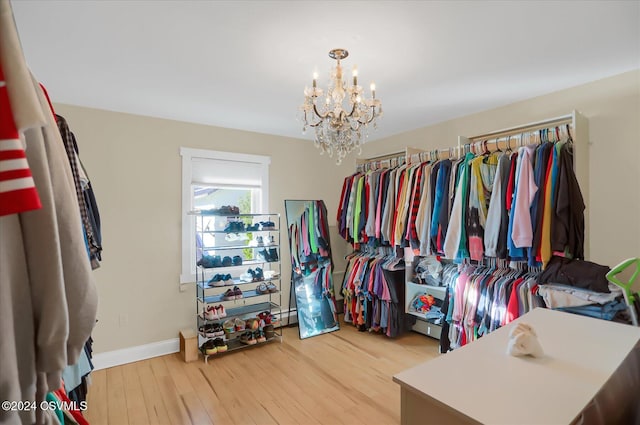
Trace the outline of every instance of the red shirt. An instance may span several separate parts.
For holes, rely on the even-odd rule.
[[[41,204],[27,160],[26,155],[13,117],[1,62],[0,65],[0,216],[23,212],[41,208]]]

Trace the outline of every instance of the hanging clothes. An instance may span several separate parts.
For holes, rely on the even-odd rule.
[[[345,322],[354,324],[361,331],[380,332],[389,337],[396,337],[405,330],[404,299],[404,263],[393,254],[381,255],[373,253],[353,252],[347,259],[347,265],[342,285],[342,293],[344,297],[344,318]]]
[[[44,401],[47,392],[60,388],[62,370],[69,364],[76,364],[95,324],[97,305],[97,294],[85,245],[82,222],[73,177],[62,139],[49,103],[41,87],[29,72],[21,50],[10,4],[7,0],[0,0],[0,63],[5,83],[0,89],[0,96],[9,101],[10,109],[0,108],[3,120],[9,110],[26,146],[26,159],[40,203],[40,209],[34,200],[30,183],[23,186],[32,193],[26,207],[0,217],[0,325],[2,332],[0,343],[0,396],[1,400]],[[52,412],[37,409],[37,411],[0,411],[0,423],[43,423]],[[0,195],[3,205],[6,198]]]

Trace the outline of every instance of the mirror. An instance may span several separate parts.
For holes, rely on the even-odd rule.
[[[336,311],[332,273],[333,269],[326,206],[322,200],[285,200],[285,208],[288,230],[292,267],[290,302],[290,306],[295,302],[300,339],[302,339],[334,331],[339,329],[339,323]]]

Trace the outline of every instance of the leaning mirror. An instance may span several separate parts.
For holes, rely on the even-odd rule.
[[[324,202],[320,200],[285,200],[285,209],[287,222],[292,266],[290,304],[295,303],[298,321],[299,335],[302,339],[334,331],[339,329],[339,324],[337,316],[332,277],[333,263],[332,263],[327,212]]]

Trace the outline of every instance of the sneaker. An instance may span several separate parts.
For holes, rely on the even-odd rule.
[[[225,274],[227,275],[221,275],[221,278],[222,286],[229,286],[233,285],[233,280],[231,275],[229,274]]]
[[[207,355],[213,355],[217,353],[217,349],[213,340],[208,340],[201,346],[201,350]]]
[[[217,320],[220,318],[219,317],[215,308],[216,307],[210,306],[206,306],[203,313],[205,320]]]
[[[256,259],[261,262],[270,262],[269,255],[266,249],[261,249],[256,255]]]
[[[236,318],[234,321],[235,330],[238,331],[244,331],[246,326],[246,325],[245,321],[239,318]]]
[[[266,338],[263,331],[257,331],[259,332],[254,332],[254,335],[257,342],[260,343],[266,342]]]
[[[220,257],[221,256],[215,256],[205,255],[196,262],[197,266],[200,266],[204,268],[209,268],[220,267],[222,264]]]
[[[215,337],[224,336],[225,333],[223,328],[219,323],[214,325],[213,326],[213,330],[212,328],[211,336]]]
[[[207,283],[208,286],[217,287],[224,286],[225,284],[222,279],[224,275],[218,274],[217,274],[211,278]]]
[[[255,275],[256,281],[264,281],[264,274],[262,269],[260,268],[256,268],[255,271]]]
[[[210,338],[215,336],[214,331],[214,325],[212,324],[206,324],[208,325],[200,326],[199,328],[199,332],[201,336],[206,338]]]
[[[223,305],[221,304],[215,307],[215,308],[219,318],[221,319],[226,317],[227,315],[226,311]]]
[[[218,353],[222,353],[227,351],[228,347],[225,340],[221,338],[215,338],[213,341],[215,346]]]
[[[235,333],[235,324],[233,320],[231,319],[229,319],[224,322],[222,326],[225,334],[231,334]]]
[[[272,283],[273,282],[269,282],[265,285],[269,293],[277,293],[278,291],[278,290],[277,286]]]
[[[256,318],[248,318],[245,322],[245,329],[249,331],[255,331],[259,329],[259,320]]]
[[[270,235],[269,238],[269,245],[275,245],[275,239],[273,235]]]
[[[233,291],[235,295],[235,299],[239,299],[243,298],[243,294],[241,289],[237,286],[234,286],[233,289]]]
[[[259,246],[264,246],[264,241],[262,236],[258,236],[256,239],[256,245]]]
[[[240,340],[241,343],[248,345],[255,345],[257,342],[252,332],[245,332],[245,333],[241,335]]]
[[[276,248],[270,248],[268,252],[270,260],[269,261],[273,262],[277,262],[278,260],[278,253]]]
[[[264,283],[260,283],[256,288],[256,293],[262,295],[270,293],[270,292],[266,284]]]
[[[222,296],[222,300],[227,301],[234,300],[236,299],[236,295],[233,288],[232,290],[231,288],[224,292],[224,293]]]
[[[222,259],[222,263],[221,263],[223,267],[227,267],[232,265],[233,263],[231,257],[227,256],[226,256]]]
[[[262,222],[260,223],[262,228],[262,230],[275,230],[275,223],[270,221],[265,221],[267,222]]]
[[[254,224],[246,226],[246,231],[258,231],[259,229],[259,224],[257,223]]]
[[[242,265],[243,262],[242,257],[241,257],[237,255],[233,257],[232,262],[233,265],[236,266]]]

